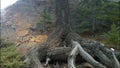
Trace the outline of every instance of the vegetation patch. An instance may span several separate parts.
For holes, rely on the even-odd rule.
[[[25,64],[23,61],[24,57],[23,59],[23,55],[20,54],[17,50],[15,44],[12,43],[7,41],[6,43],[5,41],[1,39],[0,41],[1,43],[0,47],[1,45],[1,58],[0,62],[1,66],[0,64],[1,68],[23,68]]]
[[[112,24],[111,27],[110,31],[108,31],[108,32],[103,34],[103,37],[104,35],[107,39],[106,42],[111,44],[115,44],[116,46],[113,47],[120,49],[120,45],[119,47],[120,43],[120,38],[119,27],[118,27],[114,24]]]

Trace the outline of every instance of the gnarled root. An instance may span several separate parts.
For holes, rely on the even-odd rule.
[[[118,60],[120,57],[120,52],[115,50],[116,51],[112,51],[112,50],[101,45],[101,43],[96,42],[92,41],[90,42],[86,40],[82,40],[82,39],[78,37],[79,36],[78,35],[74,34],[74,33],[70,35],[68,40],[67,39],[63,41],[59,41],[63,39],[58,38],[60,39],[56,40],[55,39],[57,39],[57,37],[54,38],[55,42],[53,40],[49,41],[51,43],[46,42],[47,44],[40,45],[36,46],[30,50],[30,51],[27,55],[27,62],[29,62],[29,64],[30,64],[32,68],[44,68],[42,64],[41,65],[41,61],[45,62],[46,57],[48,57],[52,60],[49,62],[52,62],[54,60],[56,62],[62,61],[67,62],[68,60],[68,67],[71,68],[76,68],[75,63],[75,62],[77,59],[77,57],[82,58],[82,61],[84,58],[85,62],[91,63],[89,64],[93,65],[96,68],[120,68],[119,60]],[[47,60],[45,64],[45,66],[46,68],[49,61]],[[66,47],[60,45],[64,44],[61,42],[65,42]],[[72,41],[71,43],[70,40],[71,39],[74,38]],[[56,43],[57,45],[58,46],[54,46]],[[80,56],[77,55],[80,54]],[[55,44],[53,45],[51,44]],[[58,41],[60,42],[57,42]],[[115,65],[112,65],[113,64]]]
[[[79,53],[86,61],[90,63],[94,66],[98,68],[106,68],[106,67],[97,61],[89,54],[84,50],[78,42],[74,41],[72,41],[73,46],[75,46],[72,51],[68,60],[68,67],[71,68],[76,68],[74,64],[76,63],[74,62],[75,60],[76,55]]]

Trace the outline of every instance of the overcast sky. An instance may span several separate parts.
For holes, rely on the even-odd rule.
[[[17,0],[0,0],[1,4],[1,9],[4,9],[9,6],[15,3]]]

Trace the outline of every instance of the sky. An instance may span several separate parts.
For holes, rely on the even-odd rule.
[[[0,0],[1,4],[1,5],[0,9],[4,9],[13,4],[18,0]]]

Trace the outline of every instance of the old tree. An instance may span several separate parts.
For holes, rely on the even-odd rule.
[[[120,63],[119,65],[120,57],[120,52],[116,50],[105,47],[104,46],[103,44],[98,42],[84,39],[81,37],[71,29],[71,26],[69,22],[69,7],[68,0],[55,0],[56,8],[55,10],[56,14],[55,30],[53,31],[45,43],[37,45],[30,50],[26,57],[26,62],[31,66],[29,67],[36,68],[43,68],[49,63],[47,62],[55,60],[58,61],[64,61],[68,63],[68,68],[76,68],[76,60],[82,63],[84,61],[80,61],[83,60],[88,63],[89,63],[96,68],[120,68]],[[46,63],[42,63],[40,62],[45,61],[46,59]]]

